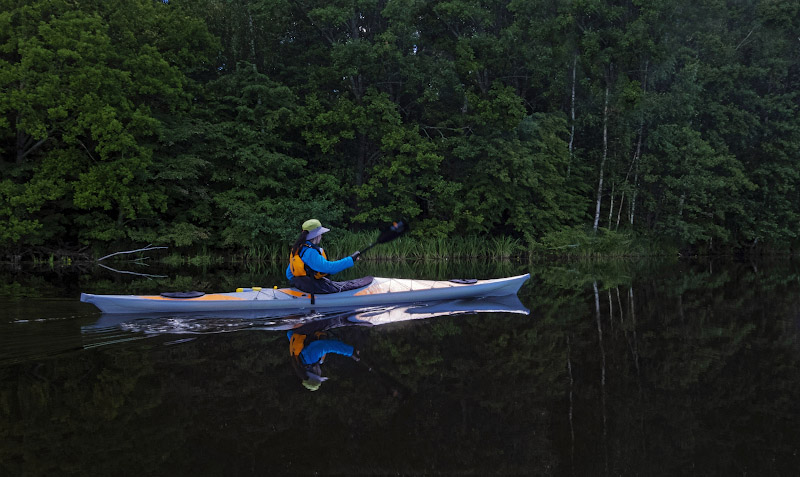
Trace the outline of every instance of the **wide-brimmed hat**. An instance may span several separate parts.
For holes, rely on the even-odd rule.
[[[310,240],[319,236],[331,230],[322,226],[320,221],[316,219],[310,219],[303,223],[302,228],[304,231],[308,231],[307,239]]]
[[[307,370],[307,377],[302,383],[305,388],[311,391],[317,391],[323,382],[329,379],[328,378]]]

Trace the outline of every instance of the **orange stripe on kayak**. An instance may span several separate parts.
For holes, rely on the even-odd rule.
[[[309,294],[295,290],[289,289],[280,289],[277,291],[293,296],[303,298],[308,298]]]
[[[208,301],[231,300],[244,300],[240,297],[236,297],[228,295],[216,294],[208,294],[200,297],[192,298],[172,298],[160,296],[142,296],[139,298],[154,300],[181,301]]]

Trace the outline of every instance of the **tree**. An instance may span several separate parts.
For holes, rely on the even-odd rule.
[[[2,169],[4,178],[0,184],[0,212],[4,225],[0,226],[0,240],[6,243],[40,244],[57,242],[123,239],[130,222],[153,214],[164,206],[164,196],[148,187],[148,168],[152,162],[152,150],[147,141],[159,128],[153,111],[180,107],[184,101],[183,90],[186,80],[179,63],[188,57],[173,45],[161,43],[179,34],[172,27],[177,25],[167,5],[146,1],[126,2],[123,7],[108,1],[90,2],[79,7],[60,0],[17,5],[9,1],[2,7],[2,60],[4,64],[0,87],[9,93],[0,97],[0,145],[3,151]],[[203,26],[187,21],[181,31],[196,38],[192,43],[203,45]]]
[[[646,154],[642,156],[644,181],[652,187],[653,198],[651,224],[657,232],[676,238],[681,243],[689,244],[708,243],[716,239],[724,243],[730,240],[730,232],[725,226],[726,220],[743,213],[742,203],[738,199],[739,195],[753,185],[745,176],[741,163],[733,155],[716,152],[708,142],[703,140],[700,134],[687,126],[665,124],[658,127],[651,133]]]

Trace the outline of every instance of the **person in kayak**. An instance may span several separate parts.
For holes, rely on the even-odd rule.
[[[286,277],[294,287],[302,291],[313,294],[327,294],[340,292],[365,286],[372,282],[373,277],[368,277],[342,282],[332,281],[328,276],[352,267],[360,257],[360,252],[356,252],[349,256],[336,261],[329,261],[324,250],[320,245],[322,235],[330,230],[322,226],[318,219],[310,219],[303,223],[301,232],[291,249],[290,261],[286,271]]]
[[[360,325],[372,326],[367,322],[351,321],[347,316],[341,315],[329,319],[317,320],[300,325],[295,329],[287,332],[287,337],[289,341],[289,348],[293,369],[301,380],[304,387],[315,392],[327,378],[322,376],[321,366],[324,362],[327,355],[331,353],[349,357],[359,362],[359,353],[354,347],[336,339],[329,339],[325,330],[338,327]]]

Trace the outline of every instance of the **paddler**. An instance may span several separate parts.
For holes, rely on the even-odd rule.
[[[302,231],[292,247],[289,265],[286,270],[286,277],[294,287],[307,293],[316,294],[330,294],[362,287],[371,283],[373,277],[366,277],[354,280],[339,282],[330,280],[328,276],[350,268],[360,259],[360,252],[356,252],[349,256],[335,261],[329,261],[324,250],[320,245],[322,235],[330,230],[322,225],[318,219],[309,219],[302,224]]]

